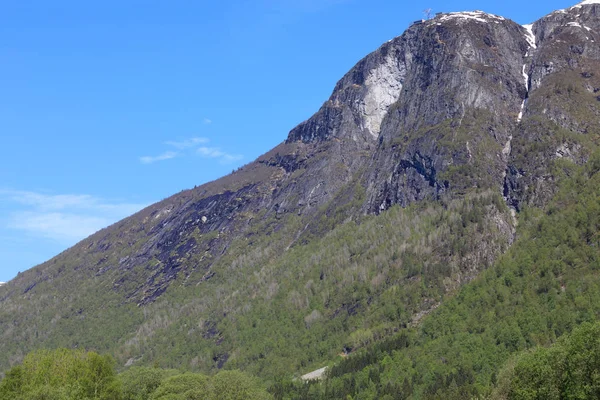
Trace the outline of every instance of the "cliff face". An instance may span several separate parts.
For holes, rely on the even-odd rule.
[[[369,175],[369,200],[365,210],[372,212],[386,209],[397,202],[404,206],[426,198],[437,198],[445,192],[463,191],[470,187],[501,187],[507,158],[503,151],[516,127],[520,106],[527,93],[521,71],[529,46],[525,29],[513,22],[497,16],[476,12],[441,15],[412,27],[402,36],[394,40],[394,45],[402,49],[402,62],[409,71],[401,95],[385,119],[373,163],[375,167]]]
[[[598,99],[600,88],[599,72],[600,40],[600,5],[592,1],[585,1],[575,6],[554,12],[536,22],[529,27],[535,38],[535,46],[528,54],[523,70],[529,84],[522,122],[515,131],[504,194],[509,198],[509,203],[519,209],[523,203],[543,205],[553,193],[555,176],[549,165],[557,159],[566,159],[579,163],[586,161],[591,150],[597,143],[600,103]]]
[[[100,306],[86,290],[117,309],[123,305],[141,308],[158,301],[174,283],[195,288],[202,297],[205,283],[224,272],[213,269],[218,261],[233,259],[249,250],[256,238],[285,232],[286,249],[318,239],[343,222],[381,213],[396,204],[404,207],[425,200],[448,203],[481,193],[501,194],[508,205],[518,211],[525,204],[542,206],[552,196],[557,175],[556,159],[583,164],[598,142],[600,117],[600,5],[588,0],[574,7],[553,13],[526,27],[502,17],[480,12],[440,14],[431,19],[415,23],[403,33],[364,58],[337,83],[332,94],[315,115],[292,130],[283,143],[232,174],[192,190],[183,191],[93,235],[57,257],[23,274],[0,288],[0,323],[12,326],[0,333],[0,345],[21,340],[26,349],[51,340],[53,333],[41,340],[30,330],[11,325],[15,313],[29,313],[33,325],[62,335],[56,324],[58,311],[83,302],[92,311]],[[456,273],[454,281],[463,281],[491,262],[502,248],[482,239],[456,264],[469,273]],[[490,208],[488,219],[493,220],[501,240],[511,242],[515,226],[508,213],[498,214]],[[125,336],[135,332],[141,322],[132,317],[121,326]],[[440,258],[448,262],[454,256],[451,252]],[[87,319],[101,318],[91,311]],[[87,335],[94,336],[91,324]],[[104,338],[109,349],[111,338]]]

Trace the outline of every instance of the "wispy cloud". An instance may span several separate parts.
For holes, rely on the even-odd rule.
[[[31,212],[18,212],[13,214],[9,227],[15,229],[25,231],[31,234],[48,238],[62,242],[74,243],[90,235],[106,226],[110,225],[110,221],[106,218],[90,216],[69,214],[55,212],[53,213]]]
[[[201,147],[197,149],[198,154],[205,157],[214,158],[222,157],[222,156],[226,154],[224,153],[217,148],[211,147]]]
[[[195,147],[201,144],[207,143],[210,141],[208,138],[200,137],[194,137],[192,138],[179,141],[168,141],[164,142],[166,145],[174,147],[181,150],[189,148]]]
[[[212,124],[212,120],[208,118],[204,118],[203,121],[203,123],[207,125]]]
[[[168,151],[156,156],[146,156],[138,158],[142,164],[150,164],[159,161],[166,160],[181,156],[195,154],[205,158],[218,160],[219,164],[229,164],[243,159],[243,155],[230,153],[222,150],[218,147],[206,146],[206,144],[210,142],[210,139],[203,137],[191,137],[193,138],[179,140],[165,141],[164,145],[172,147],[176,149],[176,151]],[[210,123],[209,119],[208,122],[205,123]]]
[[[213,158],[218,159],[222,164],[226,164],[234,162],[243,159],[243,155],[236,155],[227,153],[222,151],[218,148],[214,147],[203,147],[205,146],[197,148],[197,153],[203,157],[208,158]]]
[[[161,154],[157,156],[143,156],[139,158],[140,162],[144,164],[150,164],[158,161],[162,161],[170,159],[177,157],[178,153],[176,152],[171,151],[167,151],[167,152]]]
[[[110,201],[89,195],[63,194],[47,194],[28,191],[6,190],[0,190],[0,200],[9,206],[4,208],[10,210],[5,218],[0,219],[5,224],[4,228],[20,230],[35,237],[47,238],[64,244],[70,245],[115,222],[138,211],[147,205],[143,204]]]

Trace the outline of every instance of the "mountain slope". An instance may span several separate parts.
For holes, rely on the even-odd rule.
[[[596,151],[586,167],[564,162],[563,167],[568,176],[563,177],[557,193],[544,211],[528,207],[520,217],[519,238],[497,263],[443,304],[416,328],[404,330],[394,337],[340,361],[331,371],[323,384],[280,383],[273,388],[276,398],[302,399],[310,393],[312,399],[367,398],[397,398],[442,399],[487,398],[494,392],[494,399],[549,398],[570,398],[542,391],[537,395],[517,394],[507,395],[508,379],[515,379],[513,371],[516,363],[524,370],[522,361],[531,356],[527,349],[548,346],[584,322],[597,322],[600,314],[600,281],[598,277],[600,261],[600,152]],[[581,372],[596,373],[598,366],[589,357],[598,355],[598,348],[577,354],[577,365],[559,365],[567,379],[560,383],[569,386],[579,379],[587,384],[579,398],[593,398],[594,384],[585,377],[577,378]],[[547,361],[541,361],[546,367],[531,372],[519,385],[548,387],[548,382],[540,381],[549,377]]]
[[[516,220],[512,214],[527,206],[544,206],[555,193],[563,162],[585,163],[598,143],[600,115],[598,63],[600,52],[598,44],[600,5],[586,3],[546,16],[527,28],[501,17],[480,12],[442,14],[416,24],[363,59],[338,82],[331,96],[316,114],[291,131],[286,141],[229,176],[173,196],[95,234],[51,260],[24,273],[0,288],[0,362],[2,369],[19,361],[27,351],[40,347],[75,346],[113,352],[121,365],[152,363],[205,370],[237,366],[268,377],[302,371],[343,351],[364,346],[414,323],[495,261],[514,241]]]

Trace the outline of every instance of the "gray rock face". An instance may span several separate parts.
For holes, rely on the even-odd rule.
[[[483,154],[493,166],[480,181],[492,181],[502,191],[507,155],[502,155],[502,148],[509,143],[521,106],[526,98],[527,88],[523,76],[523,65],[530,46],[525,29],[510,20],[481,12],[441,14],[433,19],[412,25],[404,34],[386,43],[361,61],[338,82],[331,97],[314,116],[291,131],[285,143],[321,144],[339,142],[339,152],[329,152],[328,162],[348,166],[347,182],[361,169],[359,180],[367,187],[367,200],[362,209],[366,212],[379,212],[396,203],[404,205],[427,198],[435,198],[451,187],[451,181],[439,177],[449,168],[476,163],[473,155],[493,151],[495,155]],[[349,165],[342,157],[353,160],[356,153],[369,155],[369,165]],[[471,131],[465,132],[464,121]],[[341,188],[335,187],[332,194]]]
[[[568,112],[564,100],[549,99],[548,90],[555,85],[554,80],[567,72],[575,74],[578,81],[585,80],[585,91],[593,94],[597,92],[596,75],[599,53],[598,44],[600,4],[584,2],[568,9],[557,11],[528,26],[523,27],[505,18],[481,12],[440,14],[433,19],[414,24],[402,35],[388,42],[362,60],[339,81],[329,99],[315,115],[291,131],[285,144],[305,145],[304,175],[312,182],[297,204],[318,206],[327,202],[347,183],[357,179],[367,190],[362,212],[377,213],[395,204],[407,205],[415,201],[462,193],[473,188],[489,187],[503,193],[510,204],[518,208],[523,201],[541,205],[552,192],[546,164],[568,147],[569,159],[578,162],[586,161],[582,144],[558,142],[524,160],[523,156],[549,127],[584,133],[592,131],[598,120],[593,107],[585,119]],[[327,152],[326,163],[312,164],[313,155],[323,150]],[[338,165],[346,172],[342,174],[331,171],[331,165]],[[541,118],[545,127],[530,125]],[[296,181],[293,191],[306,187]],[[579,108],[572,98],[567,102]]]
[[[598,99],[600,85],[600,4],[585,1],[577,5],[551,13],[533,24],[530,29],[535,36],[536,47],[530,51],[524,71],[530,84],[524,109],[523,120],[514,133],[513,150],[510,157],[505,185],[505,195],[511,205],[518,209],[524,203],[543,205],[554,192],[554,179],[549,167],[550,163],[557,158],[565,158],[577,163],[585,162],[591,149],[588,142],[597,135],[600,121],[600,105]]]
[[[333,138],[343,139],[350,139],[356,142],[372,142],[378,138],[383,120],[390,106],[396,102],[400,95],[406,75],[406,65],[403,56],[403,49],[390,41],[362,60],[338,82],[330,98],[315,115],[291,131],[286,142],[301,141],[307,143],[321,141]]]
[[[365,209],[369,212],[377,212],[397,203],[404,205],[427,198],[436,198],[451,187],[451,181],[440,176],[451,167],[475,165],[484,157],[489,167],[485,178],[501,188],[501,177],[506,165],[501,157],[496,157],[509,140],[522,102],[527,90],[523,82],[522,67],[529,46],[522,27],[504,18],[479,12],[446,14],[413,26],[393,42],[402,49],[408,72],[401,96],[386,117],[381,132],[378,149],[374,157],[376,167],[369,174],[369,199]]]

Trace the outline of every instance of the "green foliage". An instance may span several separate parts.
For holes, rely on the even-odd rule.
[[[120,397],[120,389],[113,367],[114,363],[111,357],[98,355],[97,353],[74,350],[61,349],[52,351],[44,350],[37,351],[26,356],[22,364],[10,369],[0,384],[0,399],[12,399],[16,400],[37,399],[83,400],[92,399],[114,399]]]
[[[593,323],[586,323],[574,330],[572,334],[561,337],[557,343],[548,348],[538,347],[520,356],[516,364],[509,367],[508,378],[509,383],[505,383],[497,397],[500,398],[500,394],[505,394],[504,398],[511,399],[551,400],[556,399],[585,399],[600,398],[600,322]]]
[[[222,371],[210,379],[210,399],[219,400],[269,400],[271,397],[261,386],[257,380],[239,371]]]
[[[518,241],[493,266],[460,290],[459,285],[487,267],[507,248],[507,234],[499,229],[510,227],[510,215],[500,196],[490,191],[472,191],[460,199],[426,202],[403,209],[395,207],[378,216],[340,224],[319,241],[290,242],[290,237],[302,238],[303,222],[291,216],[286,230],[276,231],[233,242],[231,252],[215,264],[216,275],[194,290],[181,278],[178,286],[166,293],[160,303],[140,308],[144,321],[136,335],[121,343],[122,359],[143,353],[142,362],[193,369],[239,368],[272,381],[270,391],[276,399],[391,398],[459,399],[497,394],[503,398],[552,398],[568,392],[572,399],[596,394],[596,366],[588,338],[548,347],[583,322],[596,320],[600,312],[600,283],[596,277],[600,268],[600,179],[598,154],[592,154],[586,166],[556,162],[562,180],[554,200],[543,210],[525,207],[519,215]],[[96,354],[63,350],[34,352],[7,373],[0,385],[0,399],[208,399],[263,398],[267,395],[258,382],[239,372],[223,371],[213,377],[147,368],[131,368],[116,378],[109,359]],[[323,382],[302,382],[290,379],[293,374],[320,367],[343,351],[353,350],[348,357],[336,361]]]
[[[222,371],[210,378],[201,374],[184,373],[166,378],[154,392],[150,397],[143,397],[143,399],[158,400],[267,400],[271,398],[259,381],[240,371]]]
[[[508,245],[508,233],[497,228],[500,220],[510,229],[511,217],[500,196],[493,192],[481,192],[441,203],[429,202],[405,208],[395,207],[382,214],[340,224],[322,239],[305,242],[306,223],[295,216],[290,216],[283,230],[272,231],[269,218],[245,239],[234,242],[223,257],[213,267],[214,277],[198,285],[188,286],[185,282],[195,282],[204,271],[200,271],[165,293],[161,301],[143,308],[147,317],[141,328],[119,351],[122,363],[138,354],[142,355],[140,365],[155,362],[162,367],[180,368],[208,372],[222,367],[242,369],[254,375],[270,379],[304,373],[322,367],[323,363],[336,358],[346,347],[356,349],[380,340],[412,322],[413,314],[426,313],[445,296],[454,291],[465,277],[477,272],[467,268],[474,259],[478,269],[485,269]],[[361,193],[339,195],[348,199]],[[324,227],[316,220],[316,231]],[[168,352],[158,350],[167,347]]]
[[[164,380],[151,396],[151,400],[199,400],[210,399],[208,391],[208,384],[209,380],[206,376],[199,374],[186,373],[169,377]]]
[[[40,276],[27,272],[22,280],[38,284],[23,295],[27,287],[16,289],[0,307],[0,325],[6,328],[4,341],[0,341],[0,366],[15,365],[30,349],[66,347],[92,348],[114,355],[118,365],[158,366],[212,374],[221,369],[240,369],[267,379],[301,374],[321,367],[349,348],[356,350],[376,342],[413,323],[414,316],[423,316],[465,282],[487,267],[507,248],[512,228],[511,216],[496,191],[475,191],[460,198],[423,202],[404,209],[396,206],[377,216],[357,216],[366,196],[363,186],[353,181],[316,212],[311,220],[287,213],[272,215],[264,211],[248,212],[248,219],[256,220],[217,257],[212,254],[211,242],[228,234],[220,231],[201,232],[197,225],[190,233],[199,251],[188,260],[186,250],[173,249],[170,255],[186,266],[187,271],[166,268],[165,261],[148,255],[147,265],[137,264],[129,270],[131,249],[153,232],[162,217],[147,215],[144,223],[139,221],[139,232],[129,231],[121,237],[117,226],[89,239],[38,269]],[[149,272],[163,268],[153,279],[158,281],[169,275],[175,276],[174,281],[155,303],[136,305]],[[129,227],[131,220],[119,223]]]
[[[251,236],[255,242],[239,241],[215,266],[216,275],[195,291],[184,283],[166,293],[162,302],[142,308],[145,321],[136,335],[120,347],[128,360],[134,353],[147,356],[141,362],[203,370],[225,366],[239,368],[272,381],[271,393],[277,399],[324,398],[401,398],[456,399],[491,395],[494,387],[506,397],[513,391],[512,371],[518,368],[520,377],[532,373],[545,391],[532,394],[550,398],[563,390],[553,369],[537,372],[529,366],[548,365],[563,358],[564,346],[544,348],[585,321],[594,321],[600,312],[600,283],[596,277],[600,266],[600,177],[594,153],[586,166],[556,164],[562,174],[560,189],[546,209],[525,208],[519,215],[518,241],[492,267],[459,291],[459,284],[479,273],[468,268],[486,269],[506,247],[507,235],[499,229],[510,225],[510,214],[497,194],[487,191],[467,193],[463,198],[390,209],[381,215],[339,225],[321,240],[290,244],[290,231]],[[221,372],[212,378],[196,374],[183,375],[147,368],[131,368],[102,386],[103,398],[143,399],[230,398],[267,395],[257,382],[237,372]],[[54,366],[52,359],[72,359],[62,353],[40,352],[27,356],[22,364],[8,371],[0,386],[0,393],[7,398],[91,398],[90,383],[107,372],[100,356],[91,357],[81,376]],[[352,350],[349,356],[336,362],[323,382],[291,381],[292,374],[322,367],[325,360],[334,360],[342,350]],[[514,355],[539,346],[540,350],[527,363]],[[576,378],[594,383],[594,374],[572,367]],[[301,221],[292,216],[287,229],[302,231]],[[593,387],[572,386],[572,392],[584,396]],[[157,350],[165,347],[173,350],[166,353]]]
[[[170,376],[178,374],[176,371],[163,370],[158,368],[140,367],[132,367],[119,374],[119,380],[121,383],[123,400],[145,400],[161,385],[164,379]]]
[[[383,398],[394,391],[399,398],[432,399],[464,399],[490,396],[495,387],[498,398],[549,398],[597,398],[598,369],[600,365],[599,325],[587,325],[557,346],[545,348],[580,324],[596,320],[600,312],[600,237],[600,175],[593,162],[584,166],[572,166],[568,177],[563,178],[555,197],[545,210],[529,208],[522,211],[519,220],[518,240],[496,264],[445,302],[416,328],[404,330],[397,334],[401,341],[386,347],[370,346],[336,364],[323,383],[277,382],[271,392],[279,399]],[[539,348],[530,355],[514,358],[518,354],[531,348]]]
[[[117,376],[114,371],[112,358],[94,353],[75,350],[60,349],[53,351],[42,350],[28,354],[21,365],[16,366],[9,370],[0,384],[0,400],[267,400],[272,399],[260,381],[240,371],[222,371],[212,377],[193,373],[180,373],[176,371],[142,367],[133,367]]]

